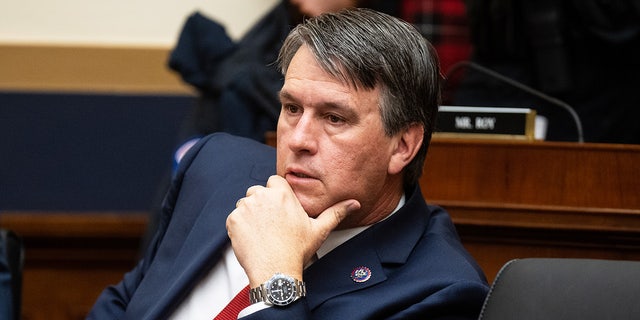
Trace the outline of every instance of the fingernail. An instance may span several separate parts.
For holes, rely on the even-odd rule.
[[[360,207],[360,203],[356,200],[354,200],[350,202],[349,203],[347,206],[347,210],[350,211],[358,210]]]

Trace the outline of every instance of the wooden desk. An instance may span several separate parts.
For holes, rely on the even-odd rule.
[[[23,320],[57,320],[84,319],[100,293],[107,285],[115,284],[121,280],[125,272],[131,270],[135,264],[147,222],[147,214],[140,212],[1,212],[0,216],[0,226],[14,231],[22,237],[25,245],[25,260],[23,280],[22,308]]]
[[[450,212],[466,247],[479,262],[491,281],[502,265],[511,259],[522,257],[577,257],[640,260],[640,146],[541,142],[489,141],[435,138],[428,153],[424,174],[420,182],[425,197],[430,203],[442,205]]]
[[[579,257],[640,260],[640,146],[560,143],[436,139],[432,143],[421,184],[425,196],[430,203],[442,205],[450,212],[466,247],[478,261],[491,281],[501,266],[510,259],[521,257]],[[93,212],[75,213],[53,212],[1,212],[0,226],[16,231],[25,240],[26,252],[23,298],[23,318],[31,320],[83,319],[99,294],[107,285],[116,283],[134,266],[147,221],[147,214],[143,212]]]

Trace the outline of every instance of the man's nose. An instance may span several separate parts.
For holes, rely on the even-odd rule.
[[[290,137],[290,147],[293,151],[298,152],[304,152],[315,153],[317,150],[317,140],[319,133],[319,124],[317,124],[311,116],[305,116],[307,115],[301,117],[299,121],[295,125],[292,129]]]

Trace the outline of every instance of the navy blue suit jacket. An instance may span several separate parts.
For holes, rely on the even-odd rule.
[[[304,279],[307,284],[307,296],[284,308],[273,307],[251,314],[247,319],[476,319],[488,289],[483,273],[461,244],[448,214],[442,208],[426,205],[419,188],[407,191],[407,203],[391,217],[371,227],[332,251],[304,271]],[[222,255],[229,241],[225,227],[226,216],[234,209],[236,200],[244,196],[247,188],[252,185],[265,183],[269,176],[275,173],[275,150],[261,143],[224,134],[215,134],[205,138],[194,147],[182,161],[165,201],[159,229],[144,259],[116,285],[104,290],[87,319],[162,319],[169,316]],[[351,274],[353,270],[361,266],[371,269],[371,279],[360,283],[352,281]]]

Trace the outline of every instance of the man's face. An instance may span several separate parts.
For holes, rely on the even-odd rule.
[[[398,184],[390,182],[388,174],[390,158],[399,138],[385,136],[379,110],[379,87],[372,90],[356,89],[327,74],[318,64],[309,49],[303,45],[294,56],[288,68],[280,95],[282,107],[277,129],[277,173],[286,179],[309,216],[314,217],[330,206],[342,200],[355,199],[361,202],[360,214],[364,217],[374,211],[389,211],[389,205],[395,205]],[[358,223],[368,219],[361,218]]]

